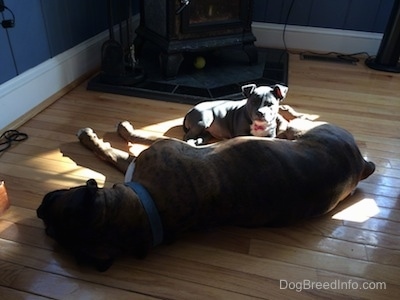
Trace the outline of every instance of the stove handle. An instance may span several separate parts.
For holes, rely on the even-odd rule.
[[[181,3],[180,9],[179,7],[176,11],[176,13],[177,15],[182,13],[183,10],[190,4],[190,0],[182,0],[180,1]]]

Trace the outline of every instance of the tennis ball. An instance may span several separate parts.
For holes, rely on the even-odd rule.
[[[204,68],[206,64],[206,62],[205,58],[201,56],[197,56],[194,60],[193,64],[196,69],[200,69],[199,70]]]

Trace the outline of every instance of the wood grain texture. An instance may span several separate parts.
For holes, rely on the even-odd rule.
[[[352,132],[364,156],[376,163],[377,169],[373,175],[359,184],[353,195],[328,215],[283,228],[262,228],[248,229],[233,227],[223,227],[204,232],[189,233],[172,245],[164,245],[154,249],[144,261],[124,256],[107,272],[101,274],[90,268],[77,265],[72,257],[45,235],[43,223],[36,216],[36,209],[47,191],[84,184],[88,178],[95,178],[102,187],[123,181],[123,175],[98,159],[78,143],[75,134],[82,127],[93,127],[101,137],[118,148],[136,154],[146,148],[145,144],[126,145],[115,133],[116,124],[123,120],[130,120],[138,130],[151,135],[180,138],[184,135],[180,126],[184,115],[191,106],[180,104],[88,91],[85,81],[18,128],[29,135],[29,139],[14,146],[0,156],[0,179],[5,181],[11,207],[0,219],[0,298],[9,299],[235,299],[349,299],[394,299],[400,290],[400,75],[369,70],[361,61],[355,66],[301,60],[293,54],[290,58],[289,81],[289,92],[285,103],[302,112],[319,115],[319,119],[337,124]],[[333,217],[339,212],[358,203],[359,207],[351,214],[365,214],[365,220],[359,222]],[[372,214],[365,211],[364,202],[376,205]],[[328,284],[328,288],[308,287],[312,283]],[[291,288],[281,288],[290,283]]]

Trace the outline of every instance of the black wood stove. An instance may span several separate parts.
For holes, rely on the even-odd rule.
[[[140,60],[144,43],[148,41],[156,45],[160,50],[160,65],[162,74],[167,78],[172,78],[176,76],[186,53],[190,52],[199,53],[210,51],[224,47],[241,47],[248,57],[250,65],[257,62],[257,50],[254,44],[255,38],[251,31],[252,10],[253,6],[251,0],[140,0],[140,24],[136,31],[137,35],[134,41],[136,59]]]
[[[251,25],[253,5],[252,0],[140,0],[140,23],[136,30],[136,36],[133,41],[129,38],[132,31],[130,25],[131,0],[109,0],[110,39],[102,46],[102,68],[100,73],[89,80],[87,88],[91,90],[190,104],[192,105],[202,101],[221,99],[243,99],[241,86],[250,83],[265,85],[276,83],[288,83],[288,56],[285,50],[254,47],[255,38],[251,31]],[[117,12],[123,12],[116,20],[119,22],[120,42],[113,38],[112,8]],[[121,25],[128,19],[127,34],[121,34]],[[206,65],[200,68],[195,62],[200,57]],[[111,7],[111,2],[116,5]],[[136,61],[133,59],[133,51]]]

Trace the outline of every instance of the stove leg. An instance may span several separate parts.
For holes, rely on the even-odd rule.
[[[175,78],[178,73],[180,66],[184,59],[182,53],[175,53],[169,54],[164,52],[160,54],[160,63],[162,74],[167,78]]]
[[[134,57],[137,62],[141,57],[142,55],[142,51],[145,41],[146,40],[139,35],[137,35],[134,40],[133,42],[134,48],[135,57]]]

